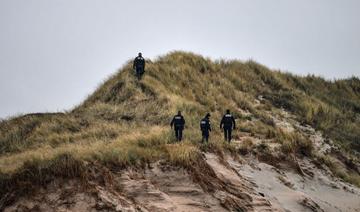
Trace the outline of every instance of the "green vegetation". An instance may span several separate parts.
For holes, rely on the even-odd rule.
[[[288,133],[280,130],[276,135],[276,139],[281,143],[281,149],[283,153],[288,154],[300,154],[304,156],[308,156],[308,157],[312,156],[314,147],[312,142],[307,138],[301,134],[297,132]]]
[[[330,169],[332,173],[338,177],[342,178],[343,180],[351,183],[360,187],[360,175],[357,173],[353,171],[344,169],[344,168],[336,158],[328,155],[317,155],[316,158],[318,164],[324,164]]]
[[[61,176],[65,173],[58,170],[72,170],[69,176],[83,176],[84,164],[99,163],[111,167],[142,166],[158,160],[165,160],[176,165],[189,166],[195,161],[201,151],[211,151],[220,154],[224,151],[239,153],[234,146],[224,143],[218,123],[225,109],[229,108],[238,119],[239,132],[235,132],[235,139],[242,133],[248,133],[252,136],[262,139],[273,139],[279,142],[283,151],[309,156],[313,156],[313,148],[308,139],[297,133],[291,134],[279,132],[269,114],[278,112],[281,107],[295,114],[300,122],[309,124],[322,131],[345,149],[360,151],[360,80],[356,78],[331,82],[315,76],[301,77],[279,72],[275,72],[253,61],[242,62],[238,61],[213,61],[191,53],[179,52],[172,52],[153,61],[147,61],[146,73],[141,81],[137,81],[133,75],[131,63],[126,64],[120,71],[111,77],[80,105],[71,111],[63,114],[37,114],[18,117],[2,121],[0,125],[0,190],[6,192],[14,185],[20,185],[25,179],[29,181],[45,176]],[[181,110],[186,118],[185,140],[184,144],[175,144],[168,123],[177,110]],[[207,112],[211,113],[213,128],[210,144],[200,144],[199,121]],[[239,152],[246,154],[253,148],[265,150],[268,144],[255,145],[250,141],[245,141]],[[257,103],[258,96],[262,96],[261,104]]]

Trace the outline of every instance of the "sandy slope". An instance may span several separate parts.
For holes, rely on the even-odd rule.
[[[245,180],[227,164],[223,164],[221,160],[214,154],[205,154],[205,160],[210,170],[215,171],[213,176],[201,175],[204,181],[197,183],[193,176],[186,170],[158,163],[154,164],[150,168],[141,171],[131,170],[126,170],[114,173],[109,181],[104,183],[96,182],[91,182],[85,187],[75,180],[71,181],[57,181],[40,190],[36,191],[33,195],[21,198],[11,206],[6,208],[5,211],[274,211],[269,201],[262,197],[252,188],[250,184]],[[207,182],[206,189],[199,185]]]
[[[256,162],[254,163],[241,165],[239,166],[233,165],[240,174],[247,178],[246,179],[254,184],[257,191],[263,193],[273,205],[281,205],[282,208],[287,211],[360,211],[360,192],[359,188],[353,186],[327,176],[320,170],[313,168],[314,176],[312,177],[307,176],[303,177],[291,171],[284,172],[270,165],[263,163]]]
[[[224,160],[211,153],[205,153],[204,159],[208,168],[214,172],[214,176],[202,175],[204,182],[198,182],[188,171],[161,163],[157,163],[144,170],[125,170],[114,173],[104,182],[90,182],[86,187],[76,180],[64,181],[59,180],[35,192],[32,196],[23,197],[11,206],[4,210],[8,212],[13,211],[360,211],[360,189],[353,186],[329,177],[326,173],[311,166],[310,162],[303,160],[300,165],[310,167],[314,174],[312,178],[308,176],[303,177],[291,171],[283,171],[264,163],[259,162],[253,158],[248,158],[241,163],[228,155]],[[210,190],[199,185],[205,182]]]

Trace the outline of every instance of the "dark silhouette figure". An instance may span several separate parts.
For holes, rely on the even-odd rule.
[[[208,112],[205,117],[200,121],[200,128],[202,132],[202,142],[206,141],[207,143],[209,139],[209,133],[211,130],[211,124],[209,118],[210,120],[210,115]]]
[[[236,128],[235,121],[234,117],[230,114],[230,110],[226,110],[226,114],[223,117],[220,124],[220,128],[224,130],[224,139],[230,143],[232,135],[232,130]]]
[[[137,75],[138,80],[140,80],[145,71],[145,60],[142,56],[142,53],[138,53],[138,56],[134,59],[133,66],[133,67],[135,71],[136,77]]]
[[[181,115],[181,111],[178,111],[178,114],[174,116],[170,124],[171,125],[171,129],[174,125],[175,134],[177,141],[181,141],[182,139],[183,132],[185,124],[185,120],[183,116]]]

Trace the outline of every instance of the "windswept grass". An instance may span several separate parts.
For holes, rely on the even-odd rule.
[[[214,61],[191,53],[181,52],[172,52],[153,61],[147,61],[146,73],[140,82],[135,79],[130,62],[107,80],[90,96],[81,104],[69,112],[61,114],[37,114],[18,117],[0,122],[0,189],[7,187],[1,180],[18,176],[32,180],[30,176],[22,173],[33,173],[34,178],[43,173],[58,175],[56,170],[64,168],[60,163],[71,166],[79,161],[86,162],[98,162],[109,167],[143,166],[149,163],[163,159],[178,165],[189,166],[199,155],[200,151],[211,151],[220,154],[224,151],[238,153],[234,146],[224,143],[219,126],[219,122],[225,110],[230,109],[237,119],[239,131],[246,132],[261,139],[274,139],[280,141],[283,152],[294,152],[308,156],[312,156],[312,147],[308,140],[299,134],[286,134],[278,131],[272,119],[267,113],[283,108],[297,115],[297,119],[322,131],[336,142],[349,150],[360,151],[360,82],[358,78],[330,82],[314,76],[300,77],[271,70],[253,61]],[[176,110],[181,110],[186,118],[185,140],[184,144],[174,144],[174,139],[168,125]],[[200,144],[199,120],[210,111],[213,129],[209,144]],[[247,141],[243,144],[244,153],[250,151],[251,143]],[[266,152],[267,145],[263,144],[253,147]],[[74,168],[74,175],[82,170]],[[261,104],[256,103],[261,95]],[[238,132],[234,132],[234,137],[238,136]]]
[[[239,152],[244,155],[248,154],[249,153],[250,153],[254,146],[253,141],[250,139],[248,138],[243,141],[242,142],[239,148]]]
[[[191,163],[195,162],[196,160],[200,155],[199,149],[195,146],[189,143],[180,143],[182,144],[166,145],[166,147],[165,147],[167,151],[169,159],[170,162],[176,165],[179,165],[187,167],[191,165]]]
[[[36,161],[41,160],[46,161],[55,158],[60,155],[68,154],[73,155],[74,159],[89,161],[97,161],[116,164],[120,166],[134,165],[139,164],[142,162],[152,161],[160,159],[161,154],[157,154],[160,152],[159,147],[165,145],[167,141],[164,139],[165,129],[158,127],[153,127],[148,129],[137,132],[122,135],[121,137],[105,140],[97,140],[89,143],[85,141],[83,142],[71,143],[63,144],[54,148],[49,145],[40,147],[35,149],[30,149],[17,154],[6,155],[0,157],[0,171],[3,173],[14,173],[22,167],[22,165],[29,161]]]
[[[316,159],[319,164],[325,164],[331,171],[334,175],[342,179],[347,182],[351,183],[360,187],[360,178],[359,174],[351,170],[347,170],[341,165],[339,163],[335,158],[327,155],[318,154],[320,155],[316,155]]]
[[[279,130],[276,136],[277,141],[281,144],[281,149],[283,153],[287,155],[290,154],[300,154],[304,156],[308,156],[308,157],[312,156],[314,148],[313,143],[307,138],[301,134],[297,132],[292,132],[290,133]]]

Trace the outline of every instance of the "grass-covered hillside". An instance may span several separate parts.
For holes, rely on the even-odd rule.
[[[350,155],[360,152],[360,80],[356,77],[344,80],[329,81],[313,76],[301,77],[286,73],[271,70],[253,61],[213,61],[191,53],[179,52],[172,52],[153,61],[147,61],[146,72],[142,80],[138,82],[133,75],[131,61],[98,88],[89,98],[70,112],[57,114],[31,114],[2,121],[0,125],[0,197],[17,187],[23,189],[30,185],[44,184],[57,177],[86,177],[87,166],[94,164],[105,166],[111,169],[130,166],[141,167],[158,160],[164,160],[175,165],[190,167],[196,162],[202,151],[210,151],[222,154],[225,150],[236,154],[234,147],[223,142],[222,135],[218,125],[221,117],[226,109],[230,109],[236,117],[238,128],[234,135],[235,139],[240,137],[241,133],[248,133],[254,137],[279,143],[284,146],[282,150],[311,157],[317,154],[305,136],[295,132],[289,133],[279,130],[270,115],[280,113],[284,109],[294,115],[299,122],[310,125],[320,131]],[[169,124],[172,117],[178,110],[182,111],[187,123],[184,133],[185,141],[181,144],[175,143]],[[208,112],[212,114],[211,119],[213,126],[209,145],[200,144],[199,120]],[[343,177],[360,183],[357,173],[344,173]]]

